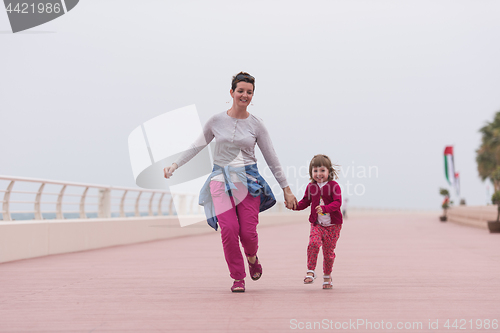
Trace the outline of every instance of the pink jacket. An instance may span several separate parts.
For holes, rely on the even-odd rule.
[[[315,208],[319,205],[320,197],[322,197],[325,204],[321,206],[324,213],[329,213],[333,224],[343,224],[343,218],[340,209],[342,203],[341,190],[339,184],[333,180],[326,183],[321,189],[316,182],[309,183],[306,189],[303,199],[298,204],[296,210],[303,210],[310,206],[311,206],[311,213],[308,220],[312,223],[317,222],[318,215]]]

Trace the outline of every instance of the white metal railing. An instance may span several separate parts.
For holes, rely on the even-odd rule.
[[[202,214],[202,207],[197,205],[195,194],[185,194],[172,196],[169,191],[109,186],[20,177],[4,176],[0,175],[0,181],[6,184],[5,189],[0,186],[0,197],[3,192],[2,208],[0,211],[3,221],[12,221],[15,214],[33,215],[33,219],[38,220],[44,219],[44,215],[51,214],[57,219],[63,219],[72,214],[74,218],[87,218],[91,216],[102,218],[136,216],[161,216],[168,211],[168,215],[183,214]],[[14,195],[35,197],[31,200],[15,200]],[[30,190],[17,189],[18,185],[24,185],[24,187],[35,186],[35,188]],[[78,206],[78,210],[62,209],[67,206]],[[49,196],[56,197],[56,201],[42,200]],[[53,206],[54,210],[43,210],[43,206]],[[47,190],[48,186],[56,186],[56,191]],[[174,212],[174,199],[177,204],[178,212]],[[18,210],[11,209],[17,205],[25,208]],[[80,193],[69,193],[68,189],[75,190]],[[95,206],[95,210],[89,210],[87,206]],[[92,198],[97,202],[91,203],[87,200]],[[93,191],[97,191],[95,195],[89,194]]]

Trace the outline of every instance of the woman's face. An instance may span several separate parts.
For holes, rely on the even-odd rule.
[[[235,90],[230,92],[233,99],[233,105],[244,107],[248,106],[250,104],[253,97],[253,86],[252,84],[247,82],[242,81],[237,83],[236,88]]]

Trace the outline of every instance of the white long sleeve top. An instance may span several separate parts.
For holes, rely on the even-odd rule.
[[[211,117],[204,126],[203,132],[200,136],[191,146],[175,163],[180,167],[191,159],[211,142],[215,137],[216,143],[214,157],[214,163],[223,167],[227,165],[238,167],[258,163],[255,154],[255,145],[258,145],[271,171],[281,187],[283,188],[288,186],[285,174],[280,164],[268,132],[262,120],[251,114],[245,119],[239,119],[231,117],[225,112],[221,112]],[[223,181],[223,178],[219,179],[212,180]],[[234,181],[239,181],[235,176]]]

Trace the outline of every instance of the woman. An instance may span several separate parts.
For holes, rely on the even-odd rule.
[[[268,185],[258,172],[254,148],[257,143],[273,174],[283,190],[287,208],[295,209],[297,202],[288,185],[283,171],[275,152],[269,135],[261,119],[249,113],[247,109],[253,98],[255,87],[255,78],[245,72],[241,72],[233,77],[230,94],[234,102],[229,110],[212,116],[205,125],[201,137],[178,160],[164,170],[165,178],[170,178],[176,169],[186,163],[211,142],[215,138],[216,142],[214,158],[214,168],[200,194],[200,203],[204,206],[209,224],[217,230],[217,221],[221,227],[221,235],[225,257],[231,276],[234,280],[231,290],[237,292],[245,292],[245,271],[244,262],[239,246],[240,240],[248,261],[251,280],[258,280],[262,274],[262,267],[257,257],[258,237],[256,229],[258,222],[258,213],[271,207],[276,201]]]

